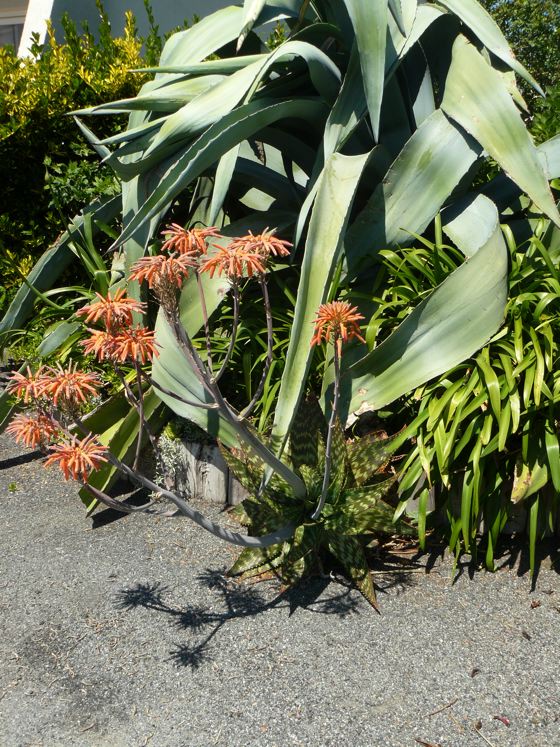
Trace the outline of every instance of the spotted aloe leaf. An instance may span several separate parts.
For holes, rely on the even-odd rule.
[[[375,592],[364,550],[359,542],[356,538],[345,535],[341,535],[332,531],[329,535],[328,545],[330,550],[337,560],[341,563],[345,570],[356,586],[370,604],[378,610]]]
[[[315,397],[311,396],[301,404],[294,419],[290,434],[290,455],[293,467],[298,468],[304,465],[311,467],[316,467],[318,463],[319,449],[319,439],[321,434],[326,438],[326,422],[318,401]]]
[[[231,471],[244,488],[251,493],[257,493],[260,481],[259,466],[256,459],[244,451],[241,456],[237,456],[231,451],[220,444],[220,450],[225,462]]]
[[[344,430],[341,423],[337,418],[333,428],[331,460],[331,484],[330,488],[333,495],[337,497],[345,484],[348,474],[348,462]]]
[[[296,530],[293,537],[290,550],[287,554],[281,571],[284,582],[289,586],[296,583],[311,571],[316,560],[316,556],[314,552],[318,545],[317,531],[317,527],[301,525]]]
[[[285,520],[285,516],[281,515],[276,507],[271,506],[268,502],[248,497],[240,504],[242,513],[241,517],[233,515],[236,518],[241,518],[241,523],[245,525],[249,528],[250,534],[257,535],[273,531],[282,525]]]
[[[375,432],[359,439],[352,441],[347,444],[347,450],[350,467],[357,485],[364,485],[376,472],[384,467],[389,463],[391,456],[398,444],[395,439],[381,438]]]
[[[284,543],[279,543],[266,548],[245,548],[241,553],[234,564],[228,571],[228,575],[233,576],[241,575],[246,576],[251,572],[262,568],[263,573],[271,563],[281,560],[283,551]]]

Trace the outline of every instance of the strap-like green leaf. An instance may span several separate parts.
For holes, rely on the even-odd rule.
[[[266,105],[263,101],[253,102],[241,107],[226,115],[217,123],[211,127],[182,154],[177,158],[148,198],[138,210],[117,242],[122,243],[132,235],[136,229],[156,215],[196,178],[212,165],[235,145],[276,121],[288,117],[295,117],[314,122],[319,122],[325,113],[324,104],[315,100],[290,100]]]
[[[305,465],[312,467],[316,467],[318,463],[318,443],[321,436],[326,437],[326,422],[318,401],[315,396],[310,396],[301,404],[296,413],[290,432],[290,441],[289,445],[291,461],[295,469]]]
[[[381,248],[410,243],[413,239],[412,233],[421,233],[435,216],[461,178],[473,164],[481,150],[474,140],[462,130],[449,121],[441,111],[437,110],[416,130],[390,168],[382,184],[377,187],[373,195],[350,228],[345,239],[345,249],[351,278],[356,276],[363,260],[367,257],[373,258]]]
[[[269,567],[274,567],[274,560],[281,561],[284,543],[279,543],[266,548],[245,548],[241,553],[235,562],[227,572],[227,576],[245,575],[254,570],[265,570]]]
[[[372,477],[380,468],[387,465],[394,450],[394,440],[390,438],[380,438],[377,434],[373,433],[353,441],[348,442],[346,446],[351,470],[357,485],[364,485],[368,479]]]
[[[526,80],[539,92],[544,95],[543,91],[531,75],[515,57],[506,39],[498,26],[488,11],[476,0],[437,0],[441,5],[447,8],[461,19],[465,24],[495,56],[502,60],[513,70]]]

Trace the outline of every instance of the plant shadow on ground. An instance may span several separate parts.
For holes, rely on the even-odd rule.
[[[9,457],[0,461],[0,470],[8,469],[32,462],[41,458],[45,455],[40,450],[35,450],[26,452],[14,457]]]
[[[222,607],[220,611],[199,605],[178,606],[167,601],[172,593],[171,589],[159,583],[140,583],[117,592],[115,602],[117,608],[128,611],[141,608],[167,615],[177,629],[188,632],[199,638],[192,643],[179,643],[170,653],[169,661],[178,667],[188,667],[195,670],[212,660],[212,642],[222,628],[236,620],[252,618],[271,610],[287,610],[290,617],[300,609],[313,614],[331,615],[343,618],[353,614],[375,614],[374,610],[364,601],[358,591],[345,582],[340,581],[341,591],[330,589],[327,596],[323,593],[339,578],[333,575],[308,578],[291,588],[282,590],[272,599],[266,597],[257,584],[237,581],[228,578],[223,571],[207,569],[197,577],[198,582],[221,597]],[[396,578],[383,583],[382,591],[387,591],[389,587],[409,583],[405,573],[396,572]]]

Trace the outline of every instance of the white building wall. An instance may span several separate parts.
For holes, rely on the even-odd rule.
[[[26,54],[31,42],[31,33],[35,31],[40,33],[43,40],[46,29],[46,19],[52,19],[57,37],[62,39],[62,29],[59,21],[66,11],[80,29],[80,22],[86,21],[94,34],[98,26],[99,17],[94,0],[30,0],[19,52],[20,56]],[[152,9],[161,34],[182,23],[184,19],[192,20],[194,14],[203,17],[229,4],[241,4],[243,0],[152,0]],[[143,0],[104,0],[103,4],[112,26],[113,34],[118,37],[123,31],[125,10],[132,10],[136,18],[140,35],[147,35],[148,25]]]

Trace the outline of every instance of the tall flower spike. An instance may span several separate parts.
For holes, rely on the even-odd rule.
[[[12,374],[7,388],[9,392],[15,394],[18,398],[22,398],[25,404],[38,399],[44,394],[45,388],[45,378],[44,373],[45,369],[41,366],[34,374],[28,366],[27,368],[26,375],[16,372]]]
[[[225,273],[230,279],[241,279],[245,274],[250,277],[257,274],[264,274],[266,270],[263,257],[255,252],[249,250],[242,244],[231,242],[227,247],[217,246],[217,252],[200,266],[200,272],[208,272],[212,278],[217,271],[219,276]]]
[[[358,313],[357,307],[352,307],[347,301],[336,301],[323,304],[318,309],[315,321],[315,333],[311,341],[311,346],[330,341],[332,337],[340,356],[342,343],[351,339],[356,338],[365,343],[358,322],[365,318]]]
[[[267,226],[261,234],[254,234],[250,231],[247,235],[233,239],[231,246],[242,246],[245,250],[256,253],[267,260],[270,256],[286,256],[290,254],[289,247],[294,246],[290,242],[280,239],[275,236],[276,229],[269,229]]]
[[[77,363],[74,366],[70,365],[67,369],[63,369],[60,365],[55,369],[51,369],[52,373],[49,377],[45,377],[45,385],[44,394],[52,396],[55,407],[59,405],[72,406],[86,402],[88,397],[96,395],[101,384],[100,380],[96,374],[83,372],[77,369]]]
[[[12,420],[6,429],[6,433],[14,437],[17,443],[22,443],[29,448],[43,447],[50,443],[58,434],[58,427],[55,421],[46,415],[40,414],[34,417],[24,414],[18,414]]]
[[[112,358],[121,362],[128,360],[132,360],[143,364],[152,360],[153,356],[159,354],[154,338],[154,333],[146,328],[142,327],[124,329],[121,333],[113,338],[113,345],[111,355]]]
[[[56,463],[61,468],[67,480],[71,477],[83,483],[87,482],[91,472],[99,468],[103,462],[107,462],[107,449],[100,444],[94,436],[88,436],[80,441],[74,437],[72,441],[50,447],[50,454],[44,462],[46,468]]]
[[[166,286],[173,286],[180,288],[188,276],[190,269],[196,266],[196,260],[187,254],[176,256],[172,255],[168,256],[158,255],[144,257],[136,261],[132,267],[130,275],[130,280],[147,281],[149,288],[158,291]]]
[[[96,292],[97,301],[91,303],[84,306],[76,312],[76,315],[85,317],[85,322],[88,323],[102,321],[106,329],[110,330],[116,327],[132,325],[133,319],[133,312],[144,313],[145,309],[145,304],[130,298],[125,297],[125,289],[118,289],[112,298],[109,292],[106,297]]]
[[[185,254],[197,257],[206,254],[207,250],[206,240],[211,237],[220,238],[221,236],[216,226],[204,228],[196,228],[186,229],[175,223],[171,223],[162,233],[166,240],[162,247],[161,251],[175,252],[179,254]]]

